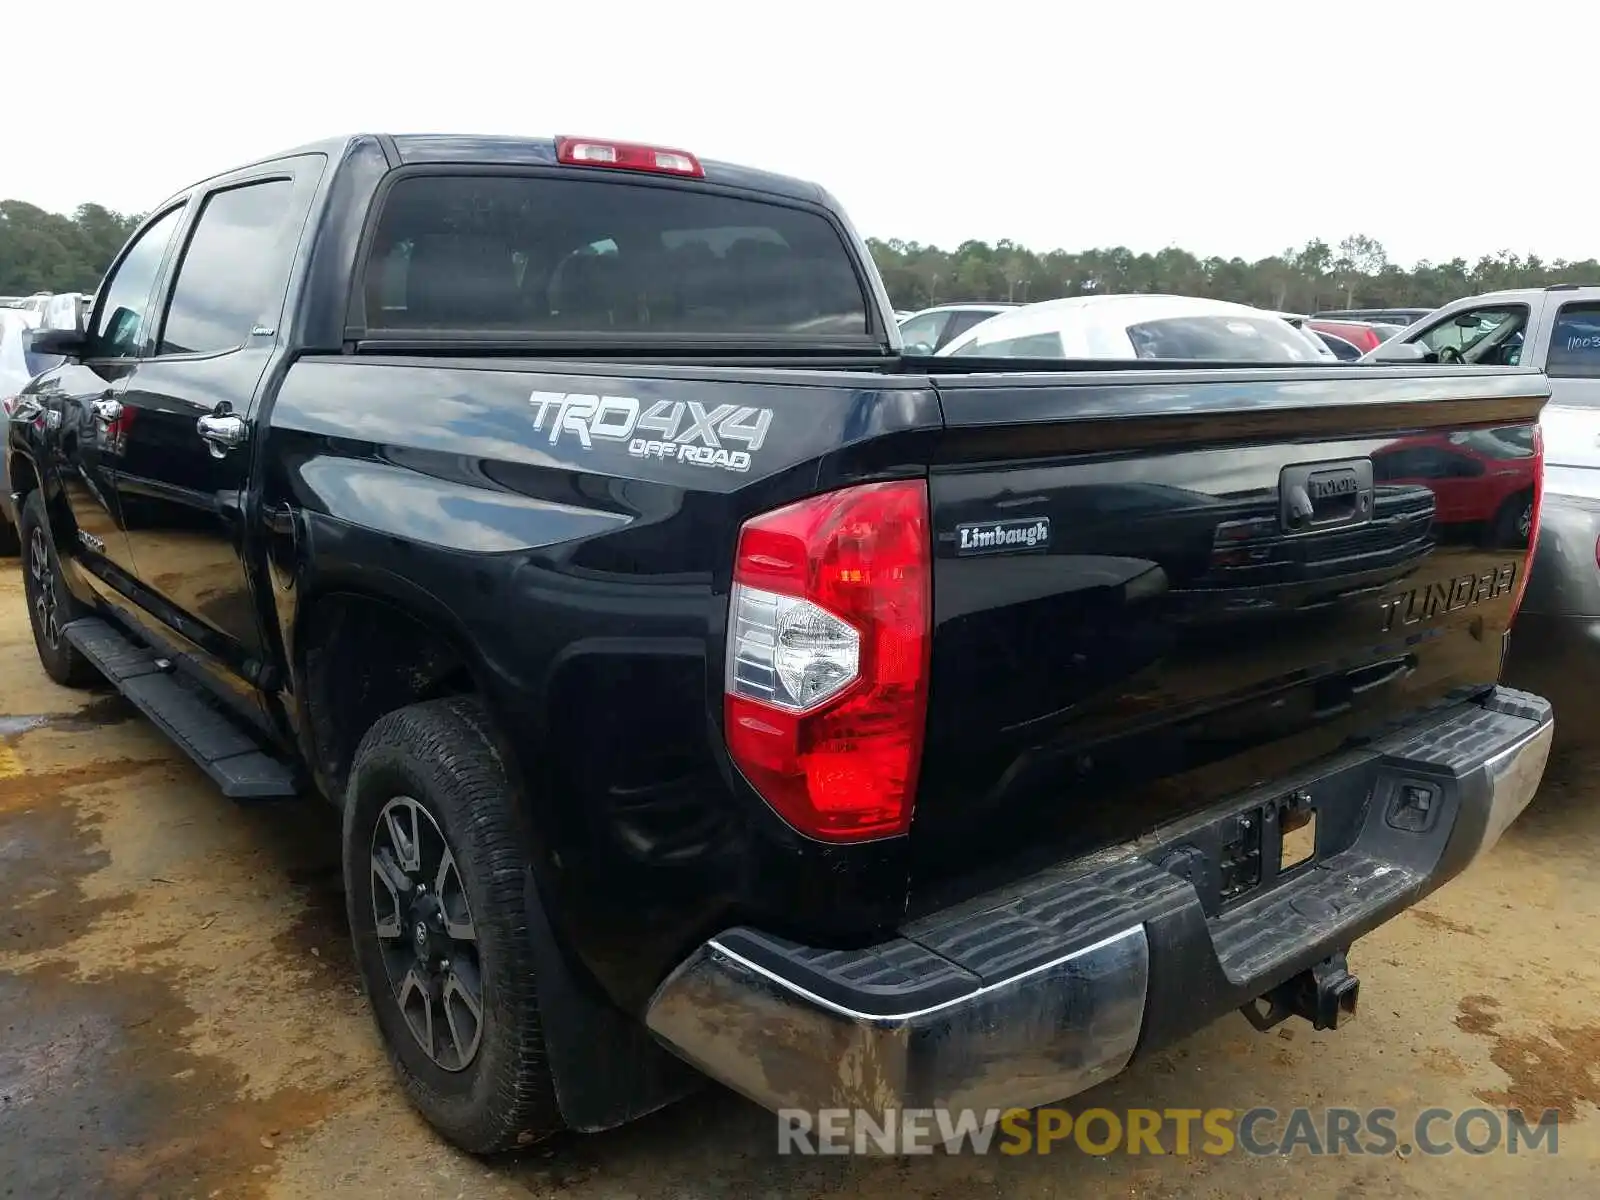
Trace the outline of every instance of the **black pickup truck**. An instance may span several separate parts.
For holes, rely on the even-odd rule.
[[[38,653],[51,678],[73,687],[109,680],[241,802],[319,791],[342,808],[349,922],[376,1023],[411,1100],[448,1139],[483,1152],[635,1118],[711,1076],[772,1108],[1031,1107],[1076,1093],[1226,1012],[1336,1026],[1356,1009],[1348,948],[1491,847],[1536,792],[1553,727],[1547,702],[1497,685],[1530,549],[1446,537],[1428,484],[1373,469],[1393,442],[1494,427],[1533,441],[1549,385],[1535,371],[907,358],[870,256],[832,198],[813,185],[657,148],[584,139],[352,136],[287,153],[195,185],[156,208],[111,267],[84,328],[40,332],[34,345],[68,360],[30,385],[11,414],[7,447]]]

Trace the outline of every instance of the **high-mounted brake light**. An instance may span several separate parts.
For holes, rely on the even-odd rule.
[[[725,695],[726,738],[732,759],[755,789],[792,827],[814,838],[836,841],[862,840],[904,833],[910,824],[923,745],[931,636],[931,551],[926,483],[913,481],[862,485],[810,498],[747,521],[739,534],[730,604]]]
[[[682,150],[588,138],[560,137],[556,142],[558,162],[567,165],[602,167],[701,178],[705,175],[696,156]]]
[[[1520,609],[1533,568],[1539,537],[1542,507],[1544,452],[1541,427],[1536,422],[1532,431],[1533,467],[1533,491],[1531,503],[1527,550],[1519,581],[1516,586],[1509,619],[1514,621]]]

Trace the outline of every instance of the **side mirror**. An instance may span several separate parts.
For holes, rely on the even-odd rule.
[[[88,336],[80,329],[41,328],[32,331],[29,343],[30,351],[42,355],[53,355],[72,358],[81,357],[88,348]]]
[[[1368,361],[1376,363],[1405,364],[1413,365],[1427,361],[1432,354],[1426,346],[1418,342],[1402,342],[1392,340],[1381,344],[1369,353]]]

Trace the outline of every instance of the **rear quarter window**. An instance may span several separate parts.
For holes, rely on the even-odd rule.
[[[639,182],[523,176],[448,175],[402,177],[389,189],[376,225],[362,280],[368,332],[479,331],[557,335],[564,333],[776,335],[794,337],[863,337],[870,332],[866,299],[852,258],[834,223],[816,212],[779,203]]]

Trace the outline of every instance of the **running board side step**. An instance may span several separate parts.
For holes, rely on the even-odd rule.
[[[227,798],[249,800],[295,797],[299,790],[293,768],[263,751],[258,742],[206,697],[197,686],[188,684],[150,649],[139,646],[102,618],[87,617],[69,623],[62,629],[69,642],[95,666],[115,688],[175,742],[207,774]]]

